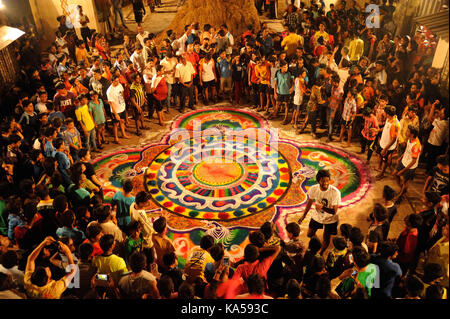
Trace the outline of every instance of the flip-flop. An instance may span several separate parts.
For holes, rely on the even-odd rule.
[[[119,145],[120,145],[122,144],[118,141],[112,141],[112,143]]]

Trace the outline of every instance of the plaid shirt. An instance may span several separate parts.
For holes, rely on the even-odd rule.
[[[357,110],[357,104],[355,99],[353,98],[346,98],[343,109],[342,115],[342,119],[345,121],[350,121]]]

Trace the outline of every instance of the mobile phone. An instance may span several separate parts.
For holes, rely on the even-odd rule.
[[[352,254],[349,254],[349,259],[350,263],[353,263],[354,262]]]
[[[108,281],[108,275],[106,274],[97,274],[96,279],[100,281]]]
[[[357,274],[357,270],[354,270],[351,275],[351,276],[355,276]]]
[[[229,257],[224,257],[223,260],[223,264],[228,266],[229,264]]]

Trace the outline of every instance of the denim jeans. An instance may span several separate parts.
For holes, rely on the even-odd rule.
[[[328,136],[331,137],[333,132],[334,124],[336,123],[335,118],[337,117],[331,118],[331,114],[335,111],[332,108],[328,107],[327,108],[327,115],[326,113],[328,128]]]
[[[167,99],[166,101],[167,109],[168,111],[171,105],[171,100],[172,88],[172,84],[166,82],[167,88]]]
[[[92,144],[92,150],[97,150],[96,139],[96,132],[95,128],[88,132],[88,135],[86,140],[87,148],[90,152],[91,150],[91,142]]]
[[[122,8],[113,8],[114,14],[114,20],[115,26],[118,26],[118,16],[119,14],[122,22],[122,26],[123,24],[125,27],[125,22],[124,20]]]

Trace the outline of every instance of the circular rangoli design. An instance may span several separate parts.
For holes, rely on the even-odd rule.
[[[186,217],[210,220],[231,220],[248,216],[270,208],[281,199],[288,189],[290,184],[290,173],[289,164],[278,151],[263,143],[249,139],[241,141],[232,138],[225,140],[218,136],[210,136],[199,144],[191,140],[183,141],[173,145],[159,154],[150,164],[145,177],[145,185],[155,202],[162,207],[172,212]]]

